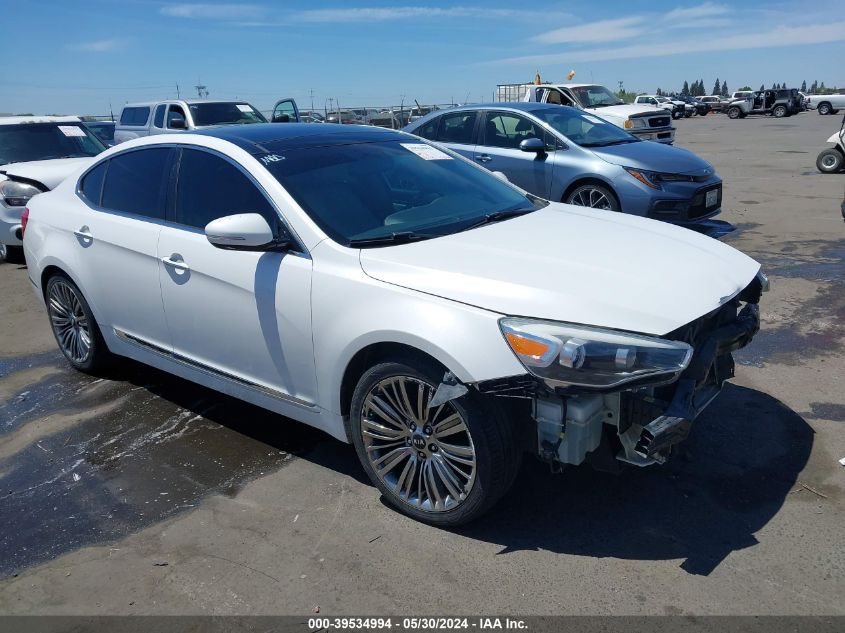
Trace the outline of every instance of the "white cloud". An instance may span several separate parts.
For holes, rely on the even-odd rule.
[[[645,29],[645,18],[641,16],[631,16],[623,18],[599,21],[561,28],[546,32],[532,38],[536,42],[549,44],[564,43],[581,43],[608,42],[631,38],[642,34]]]
[[[300,11],[292,15],[292,19],[297,21],[319,23],[350,23],[395,21],[413,19],[451,17],[493,18],[500,18],[504,17],[515,18],[538,17],[537,13],[507,9],[491,9],[476,7],[467,7],[457,6],[444,8],[423,6],[397,6],[393,7],[353,7],[337,9],[317,9]]]
[[[667,21],[679,21],[707,17],[720,16],[731,12],[731,8],[726,5],[716,4],[709,1],[697,6],[684,8],[679,7],[667,13],[664,17]]]
[[[167,16],[194,19],[211,19],[220,20],[254,18],[264,14],[263,7],[253,4],[216,4],[194,3],[186,3],[164,6],[160,8],[160,13]]]
[[[707,52],[718,51],[786,47],[840,41],[845,41],[845,21],[800,26],[778,26],[765,31],[759,31],[747,34],[732,34],[707,37]],[[515,57],[488,62],[483,64],[511,65],[566,64],[578,62],[659,57],[683,54],[700,54],[695,48],[690,46],[689,41],[675,41],[673,42],[652,42],[621,47],[584,49],[552,54]]]
[[[100,53],[111,52],[120,49],[125,45],[126,41],[117,39],[106,39],[102,40],[98,40],[69,45],[68,48],[75,51]]]

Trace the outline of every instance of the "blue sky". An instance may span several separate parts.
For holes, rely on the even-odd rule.
[[[845,14],[840,0],[829,3],[652,0],[648,3],[596,1],[507,3],[495,0],[449,3],[421,0],[350,0],[346,2],[159,2],[152,0],[20,1],[0,0],[4,26],[0,49],[4,63],[0,112],[104,114],[128,101],[175,97],[177,83],[183,95],[196,95],[193,87],[201,80],[213,98],[242,98],[265,110],[279,97],[294,96],[303,108],[322,107],[328,98],[338,99],[342,106],[398,104],[404,95],[405,102],[437,103],[490,100],[496,83],[530,81],[539,68],[545,80],[562,80],[570,69],[576,71],[575,81],[602,83],[615,88],[620,79],[629,91],[679,90],[684,80],[702,79],[709,92],[716,78],[727,80],[730,89],[784,82],[799,88],[802,79],[845,87]]]

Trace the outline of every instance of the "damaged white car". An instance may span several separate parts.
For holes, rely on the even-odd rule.
[[[75,116],[21,116],[17,117],[0,117],[0,261],[19,262],[23,261],[21,241],[21,215],[28,200],[39,193],[50,190],[70,174],[81,169],[96,155],[105,150],[103,143]]]
[[[665,223],[540,200],[448,151],[406,134],[377,128],[305,124],[296,126],[256,125],[134,140],[106,151],[85,173],[32,200],[26,219],[24,246],[31,282],[45,303],[58,344],[69,362],[82,371],[98,371],[117,355],[133,358],[321,429],[354,446],[367,474],[392,505],[416,519],[440,525],[459,525],[480,516],[510,488],[525,452],[557,466],[601,461],[646,466],[664,462],[735,369],[730,352],[747,344],[759,328],[757,303],[767,283],[756,262],[721,242]]]

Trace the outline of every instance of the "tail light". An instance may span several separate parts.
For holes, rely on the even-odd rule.
[[[25,208],[22,213],[21,218],[21,235],[23,239],[23,235],[24,236],[28,221],[29,217],[29,209]]]

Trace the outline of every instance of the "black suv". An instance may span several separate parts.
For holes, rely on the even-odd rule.
[[[750,114],[765,114],[779,118],[799,113],[803,110],[802,101],[797,89],[781,89],[775,90],[754,91],[748,98],[735,100],[728,104],[726,112],[731,119],[743,118]]]

